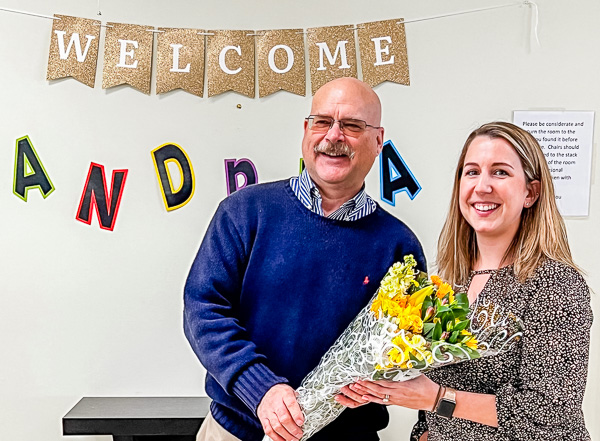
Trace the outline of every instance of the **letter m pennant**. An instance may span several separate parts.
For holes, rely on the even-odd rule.
[[[86,183],[77,213],[76,219],[89,225],[91,225],[92,211],[95,207],[101,229],[113,231],[128,170],[114,170],[112,174],[112,181],[110,194],[107,190],[104,169],[102,165],[91,163]]]

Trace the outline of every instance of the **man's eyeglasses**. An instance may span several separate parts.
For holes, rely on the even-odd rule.
[[[356,134],[364,132],[369,127],[378,129],[378,127],[367,124],[365,121],[356,119],[347,119],[337,120],[329,116],[313,115],[309,115],[309,117],[305,118],[308,124],[308,128],[315,132],[326,132],[330,130],[337,121],[343,134]]]

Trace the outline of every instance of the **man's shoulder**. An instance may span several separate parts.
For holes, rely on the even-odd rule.
[[[380,222],[384,222],[391,228],[397,228],[403,230],[409,230],[412,234],[412,230],[406,225],[406,223],[394,215],[387,211],[377,202],[377,207],[374,213]]]

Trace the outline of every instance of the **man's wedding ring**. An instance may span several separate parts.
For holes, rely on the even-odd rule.
[[[382,401],[386,403],[389,402],[390,395],[386,394],[382,400]]]

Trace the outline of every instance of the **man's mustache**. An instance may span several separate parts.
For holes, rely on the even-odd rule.
[[[348,156],[351,160],[355,157],[355,152],[347,144],[343,142],[339,142],[333,143],[327,140],[323,140],[323,141],[316,145],[315,144],[314,151],[316,153],[323,153],[332,156]]]

